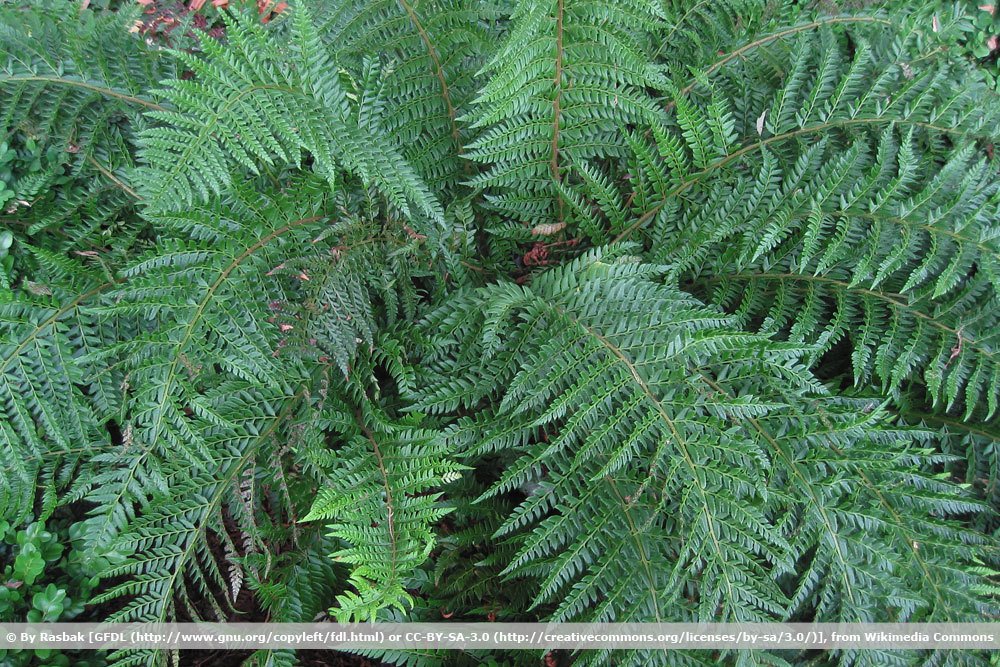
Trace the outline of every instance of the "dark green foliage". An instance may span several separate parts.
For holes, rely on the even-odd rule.
[[[395,148],[394,141],[377,140],[372,128],[361,124],[353,117],[346,92],[338,77],[328,75],[335,65],[313,26],[305,7],[294,13],[289,49],[247,19],[226,20],[229,43],[225,46],[207,38],[200,43],[206,56],[198,59],[180,51],[175,54],[193,73],[191,81],[171,80],[161,94],[179,110],[154,111],[148,115],[164,124],[142,132],[143,156],[150,166],[137,172],[143,195],[153,209],[169,210],[217,195],[232,184],[230,166],[239,165],[256,173],[258,163],[300,163],[303,151],[308,152],[317,171],[335,188],[341,167],[377,185],[390,202],[407,215],[413,202],[417,211],[433,218],[441,218],[440,207]],[[298,64],[294,70],[285,65],[291,60]]]
[[[474,457],[487,452],[512,450],[518,454],[486,498],[530,483],[536,488],[497,531],[497,536],[517,535],[518,550],[505,573],[542,579],[533,605],[557,600],[556,620],[660,618],[686,608],[680,618],[761,621],[788,613],[814,596],[821,617],[844,622],[878,619],[885,599],[900,598],[924,581],[894,582],[888,573],[940,560],[935,599],[897,610],[901,619],[920,614],[975,617],[980,608],[966,593],[972,580],[947,562],[983,539],[934,519],[923,528],[890,518],[918,505],[943,516],[979,511],[975,505],[917,470],[933,460],[930,450],[912,449],[929,434],[889,428],[875,403],[830,399],[799,363],[803,350],[732,329],[732,320],[653,280],[658,270],[633,259],[593,254],[536,279],[530,288],[498,287],[451,304],[425,322],[429,331],[448,331],[453,350],[435,350],[426,364],[435,373],[418,408],[440,411],[478,403],[495,393],[496,409],[458,422],[452,435],[456,448]],[[793,571],[802,560],[813,561],[791,600],[766,573]],[[910,541],[924,533],[937,535],[944,550],[937,556],[928,545],[915,554]],[[510,342],[502,352],[490,344],[502,339]],[[476,318],[482,301],[492,307]],[[470,349],[472,364],[458,361]]]
[[[13,166],[14,182],[6,181],[14,196],[5,202],[3,214],[25,250],[32,245],[61,252],[92,251],[107,244],[120,248],[134,239],[131,233],[122,233],[129,221],[127,213],[134,203],[125,173],[136,167],[134,135],[150,123],[143,113],[159,107],[153,89],[159,80],[177,75],[176,62],[128,31],[135,16],[131,11],[117,13],[67,12],[65,2],[42,0],[27,12],[8,5],[0,31],[0,78],[0,121],[8,148],[18,154]],[[30,259],[26,258],[20,272],[29,279]]]
[[[0,8],[3,230],[0,234],[0,511],[12,526],[71,507],[79,551],[101,565],[89,599],[106,619],[133,621],[350,619],[626,621],[973,621],[997,614],[1000,391],[998,100],[986,77],[954,48],[970,24],[960,6],[873,7],[850,14],[757,0],[592,2],[588,0],[302,2],[272,14],[212,12],[212,32],[186,32],[170,44],[131,32],[138,14],[93,8],[67,14],[54,2]],[[983,664],[976,652],[745,653],[590,651],[574,656],[575,664]],[[536,653],[375,652],[391,664],[538,664]],[[110,655],[117,665],[166,665],[178,657],[146,649]],[[246,665],[296,664],[293,650],[255,652]]]
[[[414,604],[407,590],[411,574],[427,559],[434,545],[434,535],[430,528],[449,511],[438,502],[441,493],[424,493],[435,488],[437,480],[448,482],[460,477],[460,466],[448,461],[444,440],[438,431],[422,428],[412,419],[407,423],[393,423],[365,401],[360,409],[341,404],[332,410],[329,419],[342,429],[346,442],[337,452],[338,464],[323,466],[331,468],[328,484],[319,493],[305,521],[326,520],[330,522],[331,536],[350,546],[332,554],[337,560],[354,566],[350,582],[358,592],[348,592],[337,598],[338,618],[372,620],[381,609],[392,608],[404,613]],[[385,521],[371,521],[385,512]]]

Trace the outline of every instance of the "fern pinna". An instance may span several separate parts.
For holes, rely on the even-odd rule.
[[[91,609],[110,620],[371,620],[736,621],[978,621],[996,615],[1000,418],[997,120],[997,92],[952,46],[968,23],[960,6],[884,3],[851,13],[757,0],[591,2],[587,0],[296,2],[270,14],[186,8],[174,33],[156,34],[142,8],[65,10],[50,0],[0,8],[5,225],[0,270],[1,509],[14,525],[62,512],[77,519],[76,534],[106,566]],[[984,664],[975,651],[671,652],[592,650],[573,655],[574,664]],[[392,664],[538,663],[533,652],[384,651],[364,652]],[[157,649],[127,649],[108,656],[113,665],[164,665],[182,658]],[[254,652],[244,665],[296,664],[290,649]]]

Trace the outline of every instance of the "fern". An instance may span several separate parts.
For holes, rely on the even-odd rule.
[[[441,207],[390,142],[377,141],[351,118],[349,98],[337,78],[323,76],[332,66],[329,55],[312,26],[304,6],[294,13],[289,48],[279,48],[278,39],[244,17],[227,18],[229,42],[226,48],[208,39],[201,43],[207,57],[200,60],[180,51],[175,55],[196,75],[192,81],[172,80],[162,92],[163,98],[190,112],[154,111],[149,114],[166,125],[144,131],[144,158],[150,165],[137,175],[145,198],[153,208],[171,209],[219,193],[232,183],[231,164],[258,171],[257,164],[301,163],[303,151],[308,151],[318,172],[335,188],[340,165],[375,183],[396,207],[408,214],[411,201],[419,212],[435,220],[442,216]],[[302,64],[294,73],[281,66],[291,57]]]
[[[872,47],[861,47],[847,60],[828,27],[811,40],[798,31],[792,72],[771,99],[746,110],[727,108],[719,91],[727,82],[712,83],[711,101],[698,106],[683,94],[670,103],[678,125],[652,125],[653,147],[641,136],[632,140],[644,212],[620,237],[651,223],[655,258],[671,267],[688,288],[739,313],[744,324],[814,344],[813,360],[818,361],[846,336],[869,331],[878,320],[878,335],[854,339],[853,372],[858,385],[877,375],[885,390],[897,390],[904,381],[921,376],[945,409],[960,406],[968,416],[997,390],[990,337],[995,309],[989,306],[996,286],[993,218],[997,205],[995,176],[969,140],[996,122],[977,100],[982,93],[976,83],[957,91],[947,83],[952,64],[929,60],[919,65],[876,67]],[[919,146],[945,140],[959,146],[930,158]],[[843,128],[844,136],[831,135],[810,143],[809,134]],[[816,71],[811,83],[798,73]],[[691,203],[681,208],[675,204],[679,196]],[[982,417],[993,416],[992,401]]]
[[[103,576],[120,579],[93,600],[98,603],[125,600],[125,604],[108,617],[110,621],[163,622],[175,619],[180,612],[193,619],[226,620],[236,597],[231,571],[209,547],[209,534],[218,539],[229,539],[223,514],[236,512],[245,498],[232,492],[248,474],[252,484],[257,465],[266,466],[268,452],[278,428],[291,413],[292,403],[284,411],[255,422],[250,421],[227,432],[208,425],[217,454],[216,469],[210,473],[189,474],[181,467],[167,471],[160,469],[159,489],[143,488],[148,505],[142,514],[130,518],[104,550],[126,556],[122,562],[108,569]],[[267,415],[277,397],[248,395],[245,390],[217,408],[238,408]],[[147,664],[157,660],[158,650],[121,649],[111,657],[118,664]],[[99,479],[108,487],[91,492],[90,497],[96,502],[121,504],[124,499],[118,486]],[[87,521],[88,538],[96,544],[107,519],[99,513]],[[128,473],[135,478],[121,483],[130,486],[129,493],[145,481],[132,466]],[[269,545],[263,545],[262,554],[281,542],[272,533]]]
[[[501,48],[485,66],[490,78],[476,99],[477,111],[471,116],[475,126],[488,128],[471,146],[466,157],[489,165],[472,183],[493,190],[488,200],[499,214],[531,225],[567,217],[558,188],[571,162],[621,156],[624,148],[615,127],[640,121],[657,110],[644,88],[663,88],[665,80],[658,68],[646,62],[632,33],[660,26],[664,18],[654,2],[597,3],[542,0],[520,3],[511,19],[513,26]]]
[[[731,215],[732,235],[714,227],[710,241],[695,237],[691,245],[672,254],[677,267],[688,265],[695,253],[722,253],[711,275],[692,276],[692,286],[740,313],[744,322],[816,344],[814,358],[818,360],[845,337],[854,344],[852,367],[856,383],[865,383],[875,374],[889,390],[914,377],[921,377],[944,406],[962,405],[968,418],[979,406],[986,405],[986,419],[993,413],[997,377],[991,342],[995,309],[981,306],[995,299],[992,216],[997,204],[995,185],[984,162],[972,162],[969,148],[956,152],[942,168],[918,177],[912,159],[912,133],[904,134],[899,147],[894,131],[886,130],[873,156],[858,144],[807,179],[798,175],[824,163],[824,144],[804,154],[797,168],[785,177],[773,156],[766,154],[760,172],[736,191],[713,193],[735,201],[739,191],[753,193]],[[865,322],[880,321],[885,334],[874,339],[863,336]],[[767,180],[780,184],[770,201],[754,199]]]
[[[302,240],[302,229],[321,220],[308,197],[261,206],[249,190],[227,205],[216,205],[160,218],[156,224],[177,236],[161,240],[160,247],[122,273],[125,283],[114,293],[114,302],[104,312],[133,316],[146,325],[139,335],[101,352],[124,359],[132,390],[129,409],[134,416],[134,441],[142,451],[167,451],[184,456],[193,464],[211,461],[211,451],[197,434],[196,421],[225,428],[229,421],[210,407],[219,391],[232,392],[232,387],[219,386],[222,378],[242,383],[249,389],[288,390],[296,376],[287,365],[280,365],[273,355],[273,339],[277,328],[267,322],[267,303],[282,294],[275,281],[261,283],[252,308],[245,307],[240,296],[250,276],[258,278],[280,263],[279,247],[295,234]]]
[[[402,0],[389,0],[381,2],[337,2],[323,21],[323,37],[333,48],[336,62],[370,75],[374,82],[363,94],[371,100],[365,106],[369,109],[358,122],[373,134],[397,137],[404,157],[427,182],[444,187],[455,187],[466,169],[461,158],[469,131],[460,118],[475,90],[474,65],[486,51],[487,31],[482,28],[483,7],[460,1],[428,4]]]
[[[349,620],[963,622],[996,616],[998,483],[998,187],[996,97],[979,70],[950,48],[968,23],[960,8],[883,2],[851,13],[831,13],[799,3],[547,0],[483,3],[449,0],[279,3],[264,13],[177,6],[179,38],[152,28],[173,10],[73,10],[49,0],[0,8],[0,177],[7,229],[0,233],[0,512],[12,524],[64,512],[103,571],[90,610],[117,621]],[[572,654],[573,664],[983,664],[978,652],[665,652],[598,650]],[[391,664],[535,663],[538,655],[522,651],[452,653],[432,648],[364,652]],[[114,665],[182,664],[188,657],[160,650],[122,649],[109,656]],[[291,648],[253,652],[246,665],[296,665]]]
[[[4,109],[0,121],[5,139],[18,146],[30,141],[46,148],[51,161],[45,170],[21,179],[16,196],[16,216],[27,234],[46,246],[50,244],[91,252],[102,228],[121,227],[134,202],[128,171],[135,165],[134,133],[149,125],[143,112],[161,107],[151,89],[159,80],[176,75],[176,63],[128,32],[135,16],[130,12],[80,15],[80,21],[64,21],[65,7],[60,3],[42,1],[27,11],[7,6],[0,14],[0,108]]]
[[[4,516],[19,522],[33,513],[36,482],[53,492],[73,477],[74,462],[109,445],[107,435],[101,433],[100,424],[112,416],[120,400],[118,389],[113,385],[114,375],[96,378],[94,366],[81,366],[76,359],[90,349],[110,344],[123,332],[115,327],[115,323],[101,324],[93,306],[113,285],[75,262],[59,261],[63,268],[73,272],[71,281],[59,281],[52,287],[41,281],[34,289],[38,294],[23,294],[0,302],[0,321],[4,330],[0,345],[3,383],[0,395],[4,418],[0,424],[3,446],[3,465],[0,469],[0,505]],[[57,466],[62,455],[67,455],[61,466]]]
[[[427,492],[460,476],[460,467],[446,460],[447,452],[440,434],[412,423],[394,423],[362,404],[362,409],[352,415],[346,406],[338,406],[329,418],[340,423],[345,442],[337,457],[338,463],[330,473],[329,482],[318,495],[309,513],[303,520],[330,520],[331,535],[350,545],[334,553],[332,557],[353,566],[350,581],[357,591],[338,596],[338,618],[372,620],[379,610],[392,607],[405,614],[413,604],[407,579],[427,558],[435,542],[432,526],[449,511],[438,502],[441,494]]]
[[[505,573],[539,580],[534,605],[559,600],[553,619],[606,621],[720,618],[752,622],[792,616],[800,598],[811,599],[814,573],[808,570],[797,598],[788,599],[775,580],[811,552],[815,568],[827,568],[831,550],[848,549],[825,575],[834,587],[843,577],[851,589],[819,593],[818,618],[859,621],[873,618],[886,598],[908,599],[925,586],[953,591],[928,604],[927,614],[976,614],[977,604],[963,593],[970,582],[946,558],[978,539],[937,518],[977,510],[974,504],[916,471],[927,452],[910,449],[925,436],[881,426],[877,410],[866,415],[858,406],[831,400],[797,361],[803,350],[734,331],[726,317],[655,281],[656,268],[595,253],[535,280],[530,290],[497,286],[445,308],[426,323],[434,331],[454,320],[466,324],[450,345],[474,352],[464,362],[446,348],[431,353],[448,360],[435,370],[419,408],[445,410],[491,398],[497,409],[461,421],[451,437],[472,457],[491,451],[514,451],[512,463],[483,498],[532,482],[538,487],[510,516],[495,536],[524,533]],[[931,581],[888,582],[885,577],[858,580],[867,569],[888,571],[896,560],[920,559]],[[923,506],[924,518],[892,519],[864,507],[858,493],[890,514]],[[502,354],[488,351],[501,326],[512,343]],[[474,390],[486,376],[499,379],[493,396]],[[903,475],[906,484],[885,485],[877,470]],[[931,541],[917,556],[911,545],[915,539]],[[723,349],[728,352],[726,366],[711,365]],[[489,304],[482,317],[470,317],[482,302]],[[911,619],[917,609],[903,607],[900,616]],[[861,488],[843,487],[845,475]],[[939,556],[930,545],[949,544]],[[786,523],[801,515],[803,528]],[[849,497],[849,509],[837,503]]]

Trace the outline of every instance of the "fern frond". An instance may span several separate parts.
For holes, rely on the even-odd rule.
[[[468,130],[460,120],[475,89],[474,71],[486,52],[488,44],[483,18],[486,7],[459,0],[429,3],[406,0],[382,0],[375,2],[343,0],[330,9],[320,34],[334,49],[334,60],[343,67],[363,69],[366,61],[372,62],[374,83],[364,91],[366,98],[358,111],[366,116],[360,124],[373,134],[397,137],[404,157],[425,180],[439,188],[455,187],[466,169],[461,156],[467,142]]]
[[[305,151],[312,157],[316,171],[335,188],[343,168],[376,185],[392,204],[407,215],[411,209],[436,221],[443,217],[440,205],[389,140],[360,127],[351,114],[351,103],[337,77],[327,76],[335,67],[312,24],[305,3],[295,6],[288,42],[240,14],[226,16],[228,43],[224,46],[210,39],[202,40],[203,58],[177,51],[172,54],[194,74],[193,80],[169,80],[161,93],[164,100],[185,111],[151,111],[148,115],[164,125],[142,132],[143,156],[148,165],[136,172],[140,190],[151,209],[169,211],[218,195],[232,186],[236,167],[256,174],[264,165],[289,164],[301,167]],[[291,59],[301,64],[293,70],[284,66]]]
[[[816,345],[812,358],[817,362],[845,338],[853,345],[852,369],[856,384],[865,384],[874,375],[889,392],[913,378],[923,379],[941,409],[961,409],[966,417],[990,418],[995,412],[1000,369],[995,362],[997,265],[996,216],[1000,202],[1000,182],[989,163],[975,157],[972,145],[952,152],[943,164],[917,164],[912,131],[898,135],[889,128],[872,151],[860,142],[838,155],[824,142],[806,151],[789,171],[783,172],[776,157],[767,152],[757,174],[714,190],[711,199],[741,202],[715,225],[720,208],[687,208],[684,221],[664,217],[666,226],[694,231],[661,249],[659,258],[674,265],[695,291],[738,313],[742,324]],[[689,273],[711,255],[718,258],[706,272]]]
[[[28,7],[6,5],[0,9],[0,130],[8,143],[37,145],[50,161],[46,172],[34,172],[18,181],[17,200],[24,203],[16,211],[31,237],[51,228],[70,230],[80,238],[103,226],[114,226],[116,218],[135,204],[134,192],[130,186],[135,134],[149,124],[142,112],[162,108],[151,89],[161,80],[176,75],[175,62],[128,31],[135,17],[131,11],[69,13],[57,3],[40,2]]]
[[[0,513],[13,521],[22,521],[32,513],[36,497],[34,487],[40,470],[49,469],[63,458],[62,486],[66,483],[65,475],[85,454],[100,451],[109,444],[107,434],[99,427],[118,408],[121,399],[119,389],[96,375],[97,367],[79,360],[93,346],[102,347],[114,340],[115,328],[103,326],[94,309],[115,283],[102,281],[101,276],[74,262],[71,267],[76,274],[38,284],[35,289],[43,294],[21,294],[0,300],[0,406],[0,435],[2,442],[3,463],[0,467]]]
[[[305,229],[323,219],[316,193],[300,188],[301,199],[261,202],[258,194],[246,190],[225,204],[219,202],[156,218],[160,228],[176,235],[162,240],[158,249],[123,272],[124,284],[116,290],[114,302],[104,312],[134,316],[147,324],[138,336],[101,351],[100,357],[124,359],[131,387],[129,409],[134,425],[133,440],[141,450],[184,455],[193,464],[212,462],[212,453],[198,433],[197,421],[225,427],[230,420],[209,407],[219,373],[252,386],[286,390],[299,379],[294,366],[275,359],[278,327],[269,322],[268,302],[283,296],[277,280],[266,275],[284,259],[283,248],[293,239],[303,243]],[[247,294],[247,285],[255,285],[256,293]]]
[[[132,19],[129,12],[82,15],[79,20],[65,20],[54,8],[43,5],[28,12],[19,7],[6,6],[0,14],[0,95],[4,132],[19,130],[65,148],[71,143],[85,150],[77,159],[82,160],[92,148],[89,139],[100,134],[105,125],[120,122],[122,117],[142,127],[142,111],[161,108],[156,99],[148,94],[153,84],[175,72],[172,63],[156,50],[128,32]]]
[[[654,223],[662,211],[668,211],[678,198],[696,199],[716,181],[739,178],[746,168],[759,164],[763,151],[772,153],[788,171],[820,137],[834,145],[838,153],[861,141],[873,146],[887,127],[895,127],[936,150],[952,144],[963,145],[995,135],[997,119],[991,93],[969,68],[934,53],[921,55],[905,51],[880,60],[877,53],[884,48],[870,23],[884,25],[884,18],[855,25],[846,21],[828,25],[819,20],[796,32],[793,47],[777,56],[753,41],[756,49],[740,53],[740,59],[725,60],[695,81],[702,86],[690,85],[676,92],[667,106],[668,120],[654,122],[649,130],[664,161],[651,163],[636,152],[635,169],[644,174],[648,183],[639,182],[634,200],[648,202],[618,240]],[[736,141],[715,147],[705,156],[705,137],[684,136],[683,127],[712,127],[720,113],[713,110],[723,98],[733,106],[723,112],[731,119],[730,130]],[[787,71],[776,74],[764,68],[775,56],[792,59]],[[850,30],[850,37],[860,45],[852,54],[846,54],[840,33]],[[951,83],[958,78],[964,84],[957,87]],[[695,160],[705,164],[698,169]]]
[[[210,546],[210,534],[221,540],[229,539],[223,515],[241,502],[237,494],[234,498],[233,486],[257,465],[295,410],[302,393],[290,399],[280,393],[262,394],[232,386],[213,408],[220,413],[244,412],[248,417],[226,429],[205,423],[202,436],[215,453],[215,469],[192,474],[188,468],[169,461],[161,464],[160,488],[143,488],[145,505],[142,510],[127,517],[103,550],[126,555],[123,561],[108,568],[101,577],[114,582],[93,599],[95,603],[125,602],[108,618],[120,622],[168,622],[181,615],[194,619],[227,620],[233,603],[227,565]],[[102,514],[107,506],[118,512],[129,504],[114,491],[126,484],[139,485],[144,480],[138,479],[97,488],[88,496],[100,505],[87,522],[88,538],[98,549],[106,519]],[[155,664],[159,649],[120,649],[109,657],[116,664]]]
[[[10,229],[0,231],[0,509],[6,522],[79,511],[74,533],[102,568],[90,610],[117,621],[231,621],[247,614],[270,621],[350,620],[964,622],[996,617],[1000,398],[997,132],[1000,108],[990,82],[952,49],[969,24],[960,8],[880,1],[852,14],[828,14],[814,3],[755,0],[515,0],[335,0],[216,10],[193,3],[148,12],[93,3],[67,13],[64,0],[39,0],[0,7],[0,205]],[[596,649],[568,656],[578,665],[981,665],[978,652],[699,652]],[[429,650],[363,651],[389,664],[537,664],[536,653]],[[109,656],[114,666],[184,664],[184,653],[127,648]],[[246,665],[292,665],[300,656],[283,648],[246,655]]]
[[[391,421],[372,406],[362,403],[356,414],[350,414],[350,405],[331,404],[338,413],[331,418],[344,425],[342,432],[345,441],[329,474],[329,481],[319,492],[311,510],[302,521],[329,520],[330,535],[345,543],[332,557],[351,566],[350,582],[357,591],[347,591],[337,597],[338,606],[333,611],[339,619],[373,620],[381,609],[394,609],[405,614],[414,602],[406,588],[414,570],[426,560],[435,542],[432,528],[450,509],[440,501],[440,486],[459,477],[462,466],[448,460],[448,451],[439,433],[412,423]]]
[[[915,435],[881,426],[880,418],[829,398],[798,360],[806,350],[738,332],[731,320],[654,279],[661,270],[609,252],[592,252],[565,267],[538,276],[529,288],[501,285],[459,297],[426,322],[444,341],[426,357],[427,385],[416,408],[441,412],[487,400],[494,406],[460,422],[449,436],[473,458],[494,450],[513,453],[512,461],[484,498],[530,484],[534,489],[495,535],[517,537],[519,549],[505,573],[536,578],[539,589],[533,605],[558,600],[555,620],[774,619],[789,616],[796,607],[776,583],[820,542],[833,546],[853,539],[856,549],[841,567],[850,579],[895,559],[919,561],[934,578],[898,584],[910,596],[943,589],[964,592],[969,580],[958,575],[934,545],[947,543],[956,550],[973,537],[937,517],[973,511],[976,506],[914,469],[887,494],[880,477],[902,460],[918,467],[930,464],[925,452],[906,453]],[[836,524],[818,516],[847,490],[829,459],[843,456],[855,467],[855,484],[873,497],[870,520],[838,515]],[[957,594],[933,597],[926,605],[942,615],[975,614],[977,602]],[[771,466],[803,467],[802,456],[824,460],[810,468],[804,483],[786,483],[768,473]],[[870,591],[851,613],[877,609],[882,598]],[[918,556],[910,545],[913,539],[929,543]],[[502,329],[502,348],[491,352],[491,343]],[[792,516],[808,523],[810,528],[791,528]],[[815,611],[825,618],[835,612],[818,604]],[[798,542],[807,533],[817,541]]]
[[[530,225],[566,218],[556,185],[562,182],[570,164],[623,155],[624,147],[617,127],[638,122],[658,112],[646,88],[662,88],[665,80],[661,72],[644,59],[636,35],[659,24],[663,19],[658,4],[640,0],[610,4],[562,0],[536,0],[519,3],[508,38],[483,70],[491,76],[476,98],[476,110],[469,115],[475,127],[486,128],[468,149],[467,158],[490,165],[471,182],[474,186],[489,189],[489,200],[500,215]]]

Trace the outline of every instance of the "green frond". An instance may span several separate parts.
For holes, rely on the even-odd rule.
[[[835,564],[852,583],[895,561],[918,561],[929,577],[886,584],[893,595],[925,597],[926,604],[900,609],[900,616],[968,617],[980,608],[966,593],[970,580],[947,561],[946,552],[971,555],[976,536],[941,518],[978,510],[976,504],[920,471],[934,460],[913,445],[924,435],[889,429],[880,413],[831,398],[800,363],[807,350],[739,332],[733,321],[656,279],[664,271],[613,250],[589,253],[564,267],[535,277],[530,288],[502,284],[457,297],[424,323],[442,339],[424,360],[427,372],[417,409],[451,413],[459,405],[490,404],[449,434],[472,460],[490,451],[511,452],[510,464],[483,498],[531,488],[494,537],[516,536],[519,547],[504,573],[539,581],[533,604],[558,603],[553,620],[654,621],[723,618],[742,621],[787,618],[804,598],[820,618],[875,614],[885,598],[869,586],[848,605],[840,588],[816,598],[808,585],[793,598],[777,583],[810,553],[819,566],[830,557],[824,549],[851,549],[850,556]],[[888,493],[882,474],[901,475]],[[792,470],[803,477],[794,484],[784,478]],[[872,499],[855,507],[859,493]]]
[[[140,323],[139,335],[102,350],[98,356],[124,362],[130,387],[128,402],[135,444],[142,451],[178,454],[196,465],[208,465],[213,460],[196,423],[227,427],[231,421],[210,407],[221,376],[242,381],[250,387],[288,391],[298,378],[295,366],[277,360],[278,325],[269,321],[269,303],[284,296],[277,277],[269,276],[288,254],[289,244],[308,242],[307,229],[325,218],[317,210],[317,194],[302,187],[299,199],[263,201],[248,189],[224,203],[218,202],[155,218],[159,227],[173,235],[164,237],[154,251],[121,273],[124,283],[115,290],[112,303],[104,308],[106,314],[136,317]]]
[[[71,143],[80,148],[74,159],[81,162],[101,144],[95,139],[107,131],[106,125],[124,122],[142,124],[142,111],[160,107],[148,91],[159,79],[172,75],[174,67],[170,60],[128,31],[133,18],[129,13],[86,14],[77,21],[63,20],[55,6],[40,3],[40,7],[27,11],[9,6],[0,11],[0,95],[4,133],[20,131],[66,149]]]
[[[172,54],[195,75],[191,80],[165,80],[162,98],[184,112],[173,110],[151,111],[146,115],[162,124],[141,133],[145,165],[136,175],[140,190],[151,209],[169,211],[204,200],[231,187],[236,169],[256,174],[263,167],[282,163],[302,167],[305,152],[311,157],[315,171],[335,189],[343,169],[376,185],[389,201],[403,213],[418,212],[436,221],[442,217],[441,206],[399,153],[393,142],[369,132],[352,117],[350,100],[338,77],[326,76],[336,66],[316,32],[305,4],[295,6],[287,39],[239,14],[226,16],[228,43],[224,46],[208,38],[201,41],[204,57],[199,58],[180,51]],[[284,66],[290,59],[300,64],[293,70]]]
[[[212,407],[220,414],[246,414],[242,422],[223,428],[206,422],[200,433],[215,456],[213,469],[199,473],[168,459],[158,462],[155,479],[143,478],[139,464],[127,472],[133,478],[127,480],[116,470],[100,479],[87,497],[98,505],[85,525],[95,549],[125,555],[122,561],[103,572],[102,577],[112,582],[94,599],[94,603],[123,603],[108,618],[118,622],[170,622],[180,614],[195,620],[227,620],[242,582],[259,575],[254,564],[256,549],[245,542],[225,562],[210,541],[232,542],[224,517],[238,515],[254,490],[254,478],[262,475],[272,483],[275,474],[268,461],[279,435],[297,410],[296,400],[275,392],[267,395],[231,385]],[[115,664],[147,664],[156,660],[158,649],[120,649],[110,657]],[[108,519],[107,511],[120,512],[141,501],[143,509]],[[287,617],[298,621],[312,620],[292,607],[283,610]],[[102,534],[109,519],[119,522],[110,540]],[[282,503],[285,512],[295,519],[294,507]],[[270,546],[260,545],[260,553],[266,554]],[[127,485],[128,498],[121,497]]]
[[[633,157],[630,178],[638,180],[631,200],[639,205],[634,221],[618,237],[655,224],[664,213],[668,214],[679,198],[697,203],[721,180],[731,185],[772,154],[788,172],[821,139],[838,153],[866,140],[871,147],[888,127],[911,133],[915,141],[931,146],[962,145],[994,135],[997,121],[991,96],[980,79],[965,66],[931,52],[927,54],[895,53],[893,59],[879,59],[877,54],[882,46],[877,31],[885,27],[885,18],[860,21],[817,21],[773,34],[784,36],[771,42],[763,38],[738,48],[680,89],[671,86],[665,119],[649,118],[647,134],[654,140],[656,152],[649,150],[649,138],[642,136],[629,141]],[[791,59],[788,70],[776,73],[766,67],[776,58]],[[845,32],[857,47],[848,50],[843,40]],[[787,49],[776,49],[791,35],[795,38]],[[957,78],[964,84],[952,85]]]
[[[100,570],[87,621],[305,621],[968,622],[996,617],[1000,491],[1000,314],[998,111],[995,83],[958,52],[971,38],[966,7],[881,0],[846,14],[823,3],[682,0],[394,0],[273,3],[269,6],[121,8],[124,3],[39,0],[0,7],[0,514],[0,525],[64,516]],[[661,651],[596,649],[549,657],[579,665],[898,666],[986,664],[977,651]],[[539,652],[431,649],[359,651],[396,665],[537,665]],[[187,664],[183,650],[121,649],[108,656],[114,667]],[[288,666],[308,661],[289,647],[243,654],[247,666]]]
[[[53,486],[65,486],[76,461],[107,446],[108,437],[99,426],[119,408],[121,392],[113,384],[114,376],[97,377],[95,365],[81,362],[80,357],[92,348],[111,344],[117,333],[113,325],[101,324],[94,307],[113,285],[75,263],[69,268],[76,271],[71,280],[53,281],[52,287],[40,282],[35,288],[37,294],[23,293],[0,300],[0,406],[0,438],[3,463],[0,467],[0,514],[14,521],[22,521],[33,513],[36,496],[34,487],[42,471]]]
[[[474,127],[485,128],[466,153],[467,158],[489,166],[471,181],[474,186],[488,189],[488,198],[497,214],[531,225],[567,218],[557,188],[573,163],[586,163],[625,154],[617,128],[658,113],[646,88],[661,89],[666,81],[659,69],[645,61],[636,35],[660,25],[663,19],[658,3],[646,2],[595,3],[572,0],[535,0],[518,4],[507,39],[483,70],[490,77],[477,96],[475,110],[468,115]]]
[[[1000,202],[1000,181],[989,163],[975,155],[972,145],[953,151],[941,164],[916,163],[914,134],[887,129],[871,150],[860,140],[838,155],[834,146],[824,142],[809,148],[787,172],[780,167],[780,159],[767,151],[757,173],[714,189],[706,202],[733,201],[724,219],[714,223],[723,207],[688,208],[684,220],[664,217],[664,224],[685,232],[658,253],[662,261],[671,263],[693,290],[737,313],[742,324],[815,345],[812,357],[817,364],[845,339],[853,349],[851,368],[857,385],[875,378],[890,392],[915,378],[923,380],[940,408],[989,419],[995,412],[1000,368],[995,362],[997,319],[997,253],[995,220]],[[708,271],[691,272],[710,256],[719,258]]]
[[[365,403],[352,415],[349,405],[337,405],[331,401],[330,407],[337,412],[329,419],[354,426],[341,431],[344,442],[329,473],[329,481],[319,492],[311,510],[303,521],[327,520],[332,535],[345,545],[331,556],[351,566],[350,582],[356,590],[337,595],[337,607],[331,611],[341,620],[373,620],[381,609],[397,610],[405,614],[414,602],[407,591],[412,574],[428,557],[435,541],[432,528],[450,509],[440,501],[440,486],[459,477],[462,466],[450,461],[444,440],[438,432],[419,427],[416,421],[396,423]]]
[[[0,124],[5,147],[11,147],[26,155],[34,147],[46,168],[19,175],[12,210],[30,237],[42,236],[47,243],[64,242],[64,236],[84,237],[103,227],[121,224],[117,219],[135,203],[134,192],[129,184],[134,163],[134,134],[149,125],[142,112],[162,108],[151,90],[159,81],[176,75],[175,62],[128,31],[134,19],[132,12],[81,14],[77,20],[67,20],[64,6],[40,1],[29,9],[6,4],[0,11]],[[70,233],[62,235],[49,234],[52,228]],[[76,250],[92,250],[87,246],[75,246]]]
[[[462,158],[470,129],[460,119],[477,87],[473,73],[487,51],[489,36],[482,19],[489,8],[483,4],[456,0],[429,3],[410,0],[381,0],[374,2],[343,0],[328,8],[320,35],[334,50],[334,60],[341,66],[360,71],[370,70],[359,106],[360,124],[374,135],[397,137],[404,157],[427,182],[439,188],[454,188],[463,177],[466,167]]]

